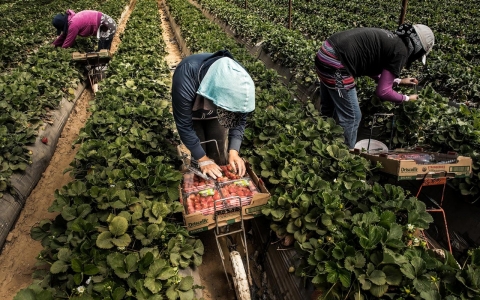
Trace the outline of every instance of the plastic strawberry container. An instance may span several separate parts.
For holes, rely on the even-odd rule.
[[[249,178],[244,178],[240,179],[224,182],[219,184],[221,196],[226,199],[226,206],[240,206],[240,200],[242,206],[248,205],[250,204],[254,194],[258,193],[258,190],[253,181]]]
[[[214,200],[219,200],[222,198],[220,192],[216,187],[212,187],[199,191],[189,193],[184,196],[183,205],[184,203],[186,213],[189,214],[193,213],[200,212],[205,215],[213,214],[215,209],[214,208]],[[215,204],[217,210],[225,208],[225,202],[216,202]]]
[[[215,187],[215,181],[213,180],[206,180],[196,175],[193,172],[183,173],[183,180],[182,187],[185,193],[191,193]]]

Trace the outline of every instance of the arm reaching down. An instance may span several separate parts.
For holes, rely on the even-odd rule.
[[[388,70],[384,69],[381,74],[378,80],[378,84],[375,92],[378,97],[382,100],[387,101],[398,103],[405,101],[412,100],[416,100],[419,95],[410,95],[412,96],[403,95],[393,90],[393,86],[399,84],[405,84],[403,85],[412,84],[416,84],[419,82],[414,78],[405,78],[401,80],[395,80],[395,75]]]

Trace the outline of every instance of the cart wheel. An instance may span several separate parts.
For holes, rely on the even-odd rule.
[[[240,253],[237,251],[230,251],[230,259],[232,264],[233,274],[233,280],[235,288],[236,294],[238,300],[251,300],[250,290],[248,280]]]

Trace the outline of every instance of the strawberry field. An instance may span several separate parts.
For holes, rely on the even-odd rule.
[[[406,186],[384,181],[378,165],[350,152],[343,142],[343,129],[332,119],[322,117],[312,102],[299,100],[299,89],[307,88],[314,97],[316,77],[312,58],[324,39],[335,32],[354,27],[377,27],[395,29],[402,2],[389,3],[378,1],[315,1],[301,0],[293,2],[292,29],[288,28],[288,1],[235,0],[31,1],[0,3],[0,108],[0,198],[13,197],[18,193],[10,178],[29,172],[39,161],[34,160],[42,134],[52,124],[51,112],[59,108],[61,99],[73,100],[75,90],[85,79],[83,67],[70,59],[73,51],[92,51],[96,41],[92,38],[78,38],[73,49],[58,49],[49,45],[55,37],[51,21],[52,15],[67,10],[97,9],[119,21],[126,6],[132,9],[100,90],[90,102],[90,116],[72,146],[79,149],[68,170],[74,180],[52,193],[49,211],[56,217],[40,220],[30,230],[31,238],[43,245],[31,281],[9,297],[16,300],[31,299],[195,299],[195,292],[201,288],[193,277],[183,275],[182,269],[201,268],[206,249],[217,250],[189,231],[182,221],[182,213],[207,212],[222,195],[234,195],[247,202],[258,192],[254,184],[224,167],[225,177],[218,180],[219,189],[206,193],[196,188],[206,183],[181,172],[181,162],[176,149],[180,142],[171,111],[171,67],[164,61],[168,53],[162,33],[161,6],[166,5],[167,19],[178,31],[178,45],[185,45],[184,53],[214,52],[226,48],[248,70],[256,85],[256,108],[248,118],[241,153],[268,188],[271,197],[260,211],[272,234],[296,252],[296,261],[286,270],[317,291],[320,299],[422,299],[431,300],[480,299],[480,249],[474,246],[454,255],[443,249],[431,249],[420,232],[436,226],[425,202],[416,198]],[[434,152],[453,151],[473,159],[473,177],[449,180],[450,200],[467,201],[472,212],[477,212],[480,195],[480,114],[476,106],[480,99],[480,36],[478,32],[480,3],[459,1],[409,1],[406,22],[427,24],[435,32],[436,44],[423,69],[419,65],[402,75],[420,78],[420,100],[397,105],[379,101],[374,94],[374,80],[362,78],[357,81],[365,128],[369,128],[374,113],[395,113],[394,127],[390,118],[377,120],[376,138],[396,148],[420,146]],[[253,47],[268,55],[272,62],[290,70],[289,82],[250,52]],[[182,206],[179,185],[188,193]]]

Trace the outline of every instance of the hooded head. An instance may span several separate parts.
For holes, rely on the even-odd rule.
[[[239,125],[243,115],[253,111],[255,108],[255,88],[253,80],[245,69],[233,59],[227,57],[223,57],[214,62],[210,67],[204,77],[196,93],[209,99],[217,106],[217,114],[219,123],[226,128],[233,128]]]
[[[62,13],[55,15],[52,21],[52,25],[57,29],[57,35],[60,35],[62,31],[63,32],[65,33],[67,32],[68,24],[68,15],[66,14],[60,14]]]
[[[424,65],[426,62],[426,56],[431,50],[434,44],[434,35],[431,29],[427,26],[420,24],[411,25],[409,24],[403,24],[398,27],[395,33],[404,40],[408,49],[408,55],[407,68],[409,68],[412,62],[417,60],[421,60]]]
[[[422,63],[425,64],[426,62],[426,57],[430,52],[434,45],[435,39],[434,40],[434,35],[432,31],[428,26],[420,24],[416,24],[412,26],[417,34],[417,35],[420,40],[422,46],[425,53],[422,57]]]

